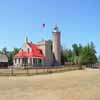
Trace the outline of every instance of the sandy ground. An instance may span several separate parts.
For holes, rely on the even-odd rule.
[[[71,71],[67,72],[59,73],[44,75],[31,76],[15,77],[0,77],[0,100],[100,100],[100,70],[80,70],[78,71]]]

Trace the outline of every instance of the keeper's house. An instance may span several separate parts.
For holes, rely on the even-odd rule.
[[[2,54],[0,54],[0,68],[8,68],[8,57],[6,55]]]
[[[36,45],[31,42],[30,43],[27,41],[23,43],[25,44],[23,46],[17,54],[15,55],[14,60],[14,65],[17,66],[15,65],[21,66],[30,65],[28,66],[32,66],[35,65],[33,66],[37,65],[41,65],[42,63],[42,59],[43,61],[44,56],[41,49],[38,48],[37,45]]]

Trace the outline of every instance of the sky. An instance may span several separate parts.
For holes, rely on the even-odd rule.
[[[98,56],[100,53],[100,46],[99,42],[100,36],[100,0],[0,0],[0,49],[4,48],[2,47],[7,47],[9,51],[16,47],[20,48],[22,45],[26,35],[27,37],[28,35],[29,40],[35,43],[39,41],[41,41],[41,39],[46,39],[44,40],[52,39],[52,32],[55,25],[57,24],[61,33],[61,44],[66,48],[70,49],[73,43],[82,43],[80,44],[85,45],[88,43],[92,41],[95,45],[97,52]],[[45,28],[42,27],[42,23],[43,25],[45,22]]]

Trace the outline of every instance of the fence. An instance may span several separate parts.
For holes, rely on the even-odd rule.
[[[86,67],[89,68],[100,68],[100,64],[87,64]]]
[[[16,68],[11,67],[8,69],[0,69],[0,76],[15,76],[28,75],[28,76],[32,75],[45,74],[58,72],[67,71],[74,70],[78,70],[82,67],[78,66],[74,66],[70,65],[72,66],[61,66],[57,67],[59,66],[55,67],[37,67],[29,68],[29,67],[14,69]]]

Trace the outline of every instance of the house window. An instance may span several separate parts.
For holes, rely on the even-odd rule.
[[[30,50],[28,47],[28,52],[29,54]]]
[[[19,59],[19,65],[20,63],[20,57]]]
[[[37,64],[37,58],[33,58],[33,64]]]
[[[30,64],[32,64],[32,58],[30,58]]]
[[[35,58],[33,58],[33,64],[35,64]]]
[[[42,64],[42,60],[40,59],[38,59],[38,64]]]

